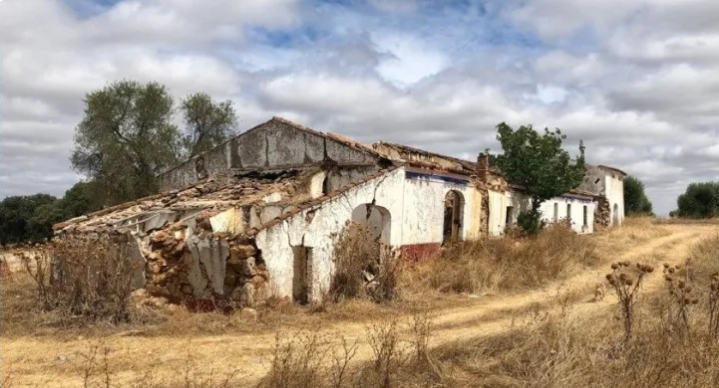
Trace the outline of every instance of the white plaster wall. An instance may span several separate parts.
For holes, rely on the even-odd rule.
[[[306,210],[270,228],[260,231],[256,237],[256,243],[269,270],[274,293],[280,297],[292,297],[292,287],[294,258],[292,247],[302,245],[312,248],[313,286],[312,291],[313,299],[318,300],[329,287],[331,274],[333,269],[333,235],[338,235],[345,226],[345,221],[352,219],[352,212],[357,206],[375,201],[375,205],[383,207],[389,211],[391,219],[390,245],[401,245],[402,227],[404,173],[403,169],[399,169],[350,190],[326,202],[320,207],[313,210]]]
[[[571,204],[571,219],[573,220],[571,226],[574,231],[581,234],[586,233],[593,233],[593,229],[594,211],[596,207],[596,202],[567,197],[557,197],[544,202],[540,207],[540,211],[542,214],[542,219],[548,222],[554,222],[554,205],[558,204],[558,220],[568,217],[567,204]],[[509,192],[501,193],[490,191],[490,219],[489,230],[491,236],[498,236],[503,235],[506,225],[507,206],[513,206],[512,220],[512,224],[516,224],[518,215],[520,211],[531,208],[531,199],[524,195],[514,192]],[[587,225],[584,227],[583,218],[583,206],[587,206]]]
[[[542,213],[542,219],[548,222],[554,222],[554,206],[557,205],[558,215],[558,219],[561,220],[570,216],[571,220],[571,228],[576,232],[582,234],[593,233],[594,213],[596,206],[596,202],[588,200],[583,200],[575,198],[563,197],[559,197],[546,201],[541,205],[540,210]],[[584,206],[587,206],[587,222],[586,227],[584,224]],[[567,205],[571,203],[571,214],[567,214]]]
[[[610,220],[612,227],[614,220],[614,205],[618,204],[618,218],[620,226],[624,220],[624,199],[623,180],[608,175],[605,177],[606,191],[606,197],[609,202],[611,211]]]
[[[499,236],[503,233],[504,229],[506,214],[506,208],[509,198],[503,193],[489,190],[489,223],[488,227],[490,236]]]
[[[441,243],[443,239],[444,215],[445,198],[452,189],[458,192],[463,196],[463,202],[461,238],[466,240],[471,234],[472,230],[477,224],[474,220],[479,220],[481,209],[471,205],[477,202],[474,197],[480,194],[473,188],[468,185],[451,183],[429,178],[414,178],[405,180],[403,194],[404,208],[401,237],[399,241],[402,245],[407,245],[429,243]]]

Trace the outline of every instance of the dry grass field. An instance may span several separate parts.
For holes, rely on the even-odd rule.
[[[623,227],[588,236],[578,236],[561,229],[550,229],[534,240],[503,239],[463,244],[447,250],[441,258],[402,272],[397,300],[380,304],[359,299],[301,307],[279,303],[258,309],[257,318],[242,315],[192,314],[181,308],[133,308],[133,323],[118,325],[82,322],[38,311],[32,279],[18,272],[2,280],[1,368],[2,387],[296,387],[706,387],[719,385],[718,337],[719,323],[719,286],[712,286],[711,276],[719,267],[719,227],[711,223],[656,223],[646,218],[628,220]],[[614,288],[604,279],[613,263],[630,261],[627,271],[639,262],[653,267],[631,298],[632,339],[625,341],[625,323]],[[636,286],[638,278],[630,273],[628,279]]]

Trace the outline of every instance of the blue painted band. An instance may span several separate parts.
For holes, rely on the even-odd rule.
[[[444,176],[435,174],[405,171],[405,179],[417,179],[443,183],[447,183],[459,185],[468,185],[470,180],[463,179]]]

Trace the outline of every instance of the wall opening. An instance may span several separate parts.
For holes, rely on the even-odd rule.
[[[615,203],[613,206],[613,213],[612,215],[613,225],[619,225],[619,213],[618,204]]]
[[[293,301],[303,305],[309,304],[312,299],[312,248],[303,246],[293,246],[294,261],[293,268]]]
[[[570,225],[572,221],[571,208],[571,204],[567,204],[566,213],[567,213],[566,217],[568,221],[569,219]]]
[[[443,244],[460,240],[462,235],[463,228],[462,221],[464,210],[464,199],[461,193],[452,189],[447,194],[445,198],[443,234]]]
[[[505,223],[505,227],[508,228],[512,227],[513,221],[513,207],[511,206],[507,206],[506,209]]]
[[[390,245],[391,216],[390,211],[383,207],[370,204],[362,204],[355,208],[352,213],[352,221],[353,221],[359,224],[368,225],[373,233],[375,239]]]
[[[554,203],[553,208],[553,219],[555,223],[557,223],[559,219],[559,212],[558,207],[559,207],[558,203]]]
[[[584,205],[583,208],[583,224],[584,226],[588,226],[588,206]]]
[[[329,175],[326,175],[323,180],[322,185],[322,193],[323,195],[327,195],[331,190],[330,189],[330,180]]]

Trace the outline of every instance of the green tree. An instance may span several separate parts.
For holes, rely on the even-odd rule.
[[[57,202],[56,198],[47,194],[37,194],[29,196],[14,196],[5,198],[0,204],[0,244],[4,245],[12,243],[32,242],[36,242],[52,236],[52,230],[51,225],[34,218],[35,213],[38,209]]]
[[[531,209],[521,212],[518,217],[518,223],[526,231],[531,234],[537,233],[542,227],[540,207],[543,202],[563,194],[579,186],[582,182],[585,172],[584,158],[585,148],[580,140],[578,157],[573,161],[568,152],[562,149],[562,143],[566,136],[562,134],[560,130],[550,131],[546,128],[543,135],[533,129],[531,125],[519,127],[516,131],[505,123],[500,123],[497,127],[497,137],[503,149],[503,154],[497,155],[496,160],[497,165],[509,182],[523,186],[525,192],[531,199]]]
[[[84,117],[75,130],[75,148],[71,158],[72,167],[92,180],[93,197],[101,200],[100,205],[107,206],[131,200],[158,192],[156,175],[185,159],[207,150],[224,141],[230,136],[232,128],[237,122],[233,106],[230,101],[216,103],[206,94],[200,93],[189,96],[180,108],[186,127],[180,130],[173,122],[175,112],[173,100],[164,86],[154,82],[143,84],[126,80],[112,83],[102,89],[90,92],[86,95]]]
[[[677,202],[678,206],[677,213],[678,217],[699,218],[710,218],[719,215],[719,183],[715,182],[705,182],[701,183],[691,183],[687,188],[685,192],[679,196]]]
[[[650,215],[653,214],[653,205],[646,195],[644,183],[635,177],[629,176],[623,180],[624,192],[625,215],[636,214],[646,214]]]
[[[158,173],[177,162],[179,133],[172,121],[173,101],[163,85],[155,83],[141,84],[130,81],[120,81],[112,84],[100,90],[89,93],[85,100],[85,116],[76,128],[75,139],[75,149],[71,158],[72,165],[75,170],[88,176],[97,182],[97,188],[102,198],[106,198],[106,205],[118,203],[154,193],[157,189],[155,177]]]
[[[237,117],[231,101],[215,102],[207,93],[197,93],[189,96],[182,102],[181,109],[185,125],[181,140],[183,157],[187,159],[213,148],[229,138],[237,124]]]

